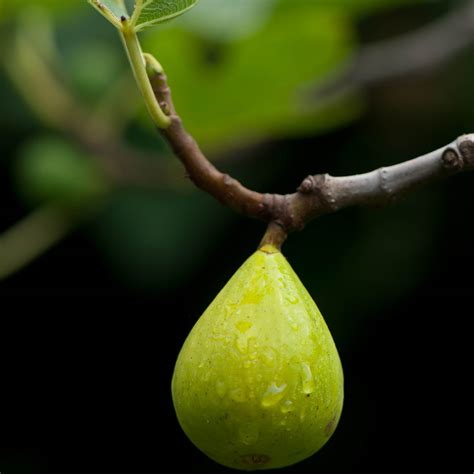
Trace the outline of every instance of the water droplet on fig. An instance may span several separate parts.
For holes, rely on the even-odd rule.
[[[303,362],[302,367],[302,390],[304,394],[309,394],[313,393],[315,389],[315,385],[311,369],[309,365]]]
[[[271,407],[275,405],[283,398],[287,385],[283,384],[279,386],[273,382],[267,389],[262,398],[261,403],[263,407],[267,408]]]
[[[281,406],[281,412],[284,414],[290,413],[290,412],[294,411],[294,409],[293,402],[290,400],[286,400]]]
[[[239,440],[244,444],[248,446],[255,444],[258,441],[260,432],[258,425],[254,423],[244,423],[239,429],[238,436],[239,434]]]
[[[225,382],[221,381],[217,381],[216,384],[216,391],[219,397],[222,398],[224,397],[227,392],[227,388]]]
[[[229,392],[229,395],[232,400],[238,403],[242,403],[246,401],[246,396],[244,392],[241,388],[236,388],[238,389],[234,389]]]

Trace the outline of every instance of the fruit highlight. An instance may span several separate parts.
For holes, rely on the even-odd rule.
[[[172,381],[172,396],[178,419],[185,433],[198,448],[215,461],[226,466],[243,470],[266,469],[288,466],[311,456],[325,444],[335,430],[341,414],[343,401],[343,373],[338,353],[330,333],[315,303],[283,255],[273,246],[265,246],[253,254],[239,269],[217,296],[195,325],[185,342],[178,357]]]

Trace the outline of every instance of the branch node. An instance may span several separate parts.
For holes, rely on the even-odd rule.
[[[329,184],[330,176],[329,174],[322,174],[318,175],[315,175],[311,177],[313,185],[313,192],[332,212],[337,210],[336,198],[333,192],[333,190]]]
[[[234,180],[231,176],[227,174],[223,174],[223,182],[225,186],[230,187],[233,185],[234,181]]]
[[[164,113],[168,116],[172,115],[171,114],[171,111],[168,103],[167,102],[163,100],[164,101],[160,101],[159,104],[163,112]]]
[[[297,191],[303,194],[311,194],[315,189],[315,181],[314,177],[310,175],[310,176],[306,177],[305,179],[297,189]]]
[[[392,200],[393,191],[392,190],[389,183],[389,170],[385,167],[383,167],[378,170],[380,178],[380,188],[388,202]]]
[[[474,134],[462,135],[458,140],[458,147],[463,160],[466,166],[472,168],[474,167]]]
[[[462,169],[464,165],[463,158],[455,150],[451,148],[447,148],[443,154],[442,159],[443,167],[448,170],[456,171]]]

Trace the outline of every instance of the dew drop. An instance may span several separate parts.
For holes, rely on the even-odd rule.
[[[309,394],[313,393],[315,389],[315,385],[312,374],[311,369],[309,365],[303,362],[302,367],[302,390],[304,394]]]
[[[258,440],[260,435],[259,428],[256,424],[249,423],[245,423],[239,428],[238,435],[241,442],[247,446],[255,444]]]
[[[252,360],[256,360],[259,354],[258,348],[259,346],[257,342],[255,337],[249,337],[248,340],[248,357]]]
[[[242,333],[244,333],[249,330],[252,326],[252,323],[248,322],[250,321],[247,321],[241,320],[243,321],[239,321],[236,325],[237,329]]]
[[[291,304],[297,304],[299,300],[298,299],[296,296],[289,294],[288,293],[285,299]]]
[[[216,384],[216,389],[217,395],[221,398],[223,398],[225,395],[227,391],[227,389],[225,383],[222,381],[217,381]]]
[[[281,412],[284,414],[290,413],[290,412],[294,411],[294,409],[293,402],[290,400],[286,400],[281,406]]]
[[[262,352],[262,359],[265,365],[269,366],[270,367],[274,366],[276,361],[276,353],[274,349],[272,348],[268,348]]]
[[[225,316],[228,317],[229,317],[240,312],[236,305],[234,304],[230,304],[226,306],[225,307]]]
[[[267,389],[262,398],[261,405],[265,408],[271,407],[275,405],[283,398],[285,390],[288,385],[285,384],[278,386],[273,382]]]
[[[242,334],[237,337],[236,344],[238,349],[242,354],[246,354],[248,350],[248,338],[244,335]]]
[[[229,392],[229,395],[232,400],[239,403],[246,401],[246,396],[243,390],[239,388],[235,389],[234,389]]]

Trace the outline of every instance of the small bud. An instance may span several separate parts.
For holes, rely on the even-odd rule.
[[[303,194],[309,194],[314,191],[314,187],[315,185],[314,180],[312,176],[308,176],[298,188],[298,192],[299,192]]]
[[[456,151],[450,148],[443,153],[442,159],[443,165],[446,169],[451,170],[457,170],[462,168],[463,166],[463,162],[462,158],[458,155]]]

